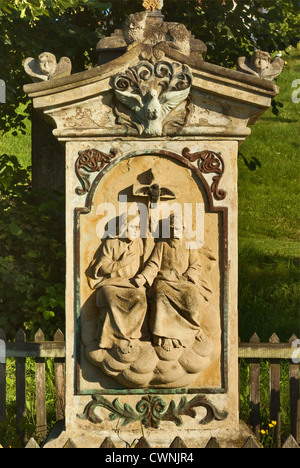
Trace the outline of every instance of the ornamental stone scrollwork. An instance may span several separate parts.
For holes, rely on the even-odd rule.
[[[212,179],[211,191],[213,195],[216,200],[224,200],[226,196],[226,191],[219,188],[219,184],[223,175],[225,167],[223,159],[220,153],[205,150],[205,151],[198,152],[191,154],[189,148],[184,148],[182,154],[183,156],[191,162],[197,161],[197,166],[201,173],[206,174],[214,173],[216,174]]]
[[[188,66],[164,60],[161,60],[154,64],[149,61],[142,61],[139,65],[129,68],[123,73],[116,75],[113,81],[113,87],[116,99],[115,104],[115,111],[118,123],[135,128],[140,135],[149,136],[160,136],[167,130],[176,133],[187,123],[191,110],[191,104],[189,98],[192,82],[192,75]]]
[[[204,418],[199,421],[199,424],[204,425],[209,423],[215,420],[220,421],[226,419],[228,413],[217,410],[216,406],[203,395],[196,395],[192,400],[188,401],[186,397],[182,397],[178,405],[172,400],[169,404],[159,396],[145,395],[138,402],[135,409],[126,402],[123,407],[118,398],[111,402],[101,394],[94,394],[92,400],[85,408],[83,414],[77,415],[81,419],[86,419],[95,424],[99,424],[104,421],[96,414],[95,410],[99,407],[104,408],[110,412],[109,417],[110,422],[120,418],[123,427],[132,423],[139,422],[147,428],[151,428],[158,429],[162,421],[168,421],[172,422],[178,426],[183,426],[182,416],[188,416],[196,419],[197,415],[195,408],[204,407],[207,412]]]
[[[92,173],[96,172],[100,172],[104,167],[107,164],[114,158],[117,156],[117,151],[111,149],[110,153],[106,154],[98,150],[94,149],[88,149],[83,151],[79,151],[79,156],[75,164],[75,170],[78,178],[81,183],[82,187],[77,187],[76,190],[77,195],[85,195],[89,190],[91,185],[90,178]]]
[[[280,74],[284,66],[284,61],[280,57],[276,57],[272,62],[271,57],[269,53],[264,51],[256,50],[251,58],[245,57],[240,57],[238,60],[237,68],[239,71],[265,79],[272,81],[275,78]]]
[[[24,63],[24,67],[25,71],[31,78],[33,82],[39,82],[51,80],[55,78],[59,78],[71,75],[72,67],[71,60],[67,57],[62,57],[58,63],[54,54],[48,52],[44,52],[39,55],[37,60],[31,57],[27,58]]]

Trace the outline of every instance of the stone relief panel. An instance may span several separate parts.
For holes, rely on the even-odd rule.
[[[220,291],[222,254],[219,238],[219,232],[221,221],[219,213],[209,212],[204,188],[197,176],[184,164],[172,161],[166,157],[147,155],[123,160],[116,165],[102,178],[93,195],[93,207],[90,212],[80,216],[80,315],[82,350],[81,358],[90,364],[82,367],[81,388],[94,390],[131,388],[150,389],[188,387],[221,387],[221,320],[220,313],[221,295]],[[168,184],[165,174],[172,183]]]

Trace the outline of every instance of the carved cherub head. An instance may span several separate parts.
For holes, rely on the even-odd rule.
[[[270,65],[271,61],[271,57],[269,53],[264,51],[256,50],[258,51],[255,51],[251,58],[251,63],[254,69],[260,74],[264,72],[264,70],[268,69]]]
[[[283,68],[284,64],[283,60],[279,57],[277,57],[272,61],[269,53],[265,51],[256,50],[250,59],[246,57],[239,57],[237,65],[237,70],[252,75],[257,76],[264,79],[272,80],[278,76],[281,72]]]
[[[57,61],[55,56],[51,53],[47,52],[43,52],[45,53],[40,54],[38,58],[38,62],[39,68],[42,74],[47,76],[51,76],[55,73],[57,65]]]
[[[127,44],[132,44],[136,42],[143,42],[146,25],[147,15],[147,11],[141,12],[129,15],[124,22],[122,27],[124,38]]]
[[[37,60],[31,57],[27,58],[24,63],[24,68],[26,72],[31,78],[33,82],[47,81],[53,78],[65,77],[70,75],[72,70],[72,65],[71,60],[67,57],[62,57],[58,63],[55,56],[49,52],[43,52],[38,56]]]

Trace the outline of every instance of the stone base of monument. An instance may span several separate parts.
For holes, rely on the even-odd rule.
[[[256,441],[253,433],[243,420],[239,424],[236,428],[216,429],[210,428],[209,430],[202,428],[195,431],[183,427],[177,428],[146,429],[136,428],[136,430],[125,428],[117,424],[115,431],[101,430],[97,426],[91,427],[87,425],[82,425],[75,430],[71,431],[66,430],[64,424],[61,422],[55,425],[44,444],[43,448],[114,448],[118,449],[133,448],[160,448],[164,449],[173,448],[183,449],[204,448],[259,448],[259,444]]]

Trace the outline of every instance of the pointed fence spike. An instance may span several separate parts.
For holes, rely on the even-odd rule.
[[[77,447],[73,440],[71,438],[69,439],[68,440],[62,448],[77,448]]]
[[[100,448],[107,449],[116,448],[114,444],[109,437],[106,437],[102,444],[101,444]]]
[[[17,332],[15,336],[15,340],[18,342],[26,342],[26,335],[23,329],[20,328]]]
[[[64,335],[60,329],[58,329],[54,335],[54,341],[65,341]]]
[[[25,447],[26,449],[39,448],[40,448],[40,447],[34,438],[32,437],[28,442]]]
[[[186,444],[183,441],[183,440],[178,436],[176,437],[175,438],[171,444],[169,448],[179,448],[179,449],[183,448],[187,448]]]
[[[294,341],[298,339],[298,338],[294,333],[290,338],[288,342],[288,343],[292,343]]]
[[[211,437],[211,438],[207,444],[205,448],[221,448],[221,447],[216,438],[215,437]]]
[[[253,435],[250,435],[247,439],[242,448],[262,448],[258,443],[256,439]]]
[[[36,332],[35,337],[35,342],[41,342],[45,341],[45,337],[44,332],[40,329]]]
[[[254,333],[250,339],[249,342],[252,343],[260,343],[260,339],[257,334],[258,333]]]
[[[269,339],[269,342],[272,343],[280,343],[280,340],[276,333],[273,333]]]
[[[148,442],[145,437],[141,437],[136,446],[134,447],[137,448],[151,448],[150,444]]]
[[[282,447],[283,448],[300,448],[298,444],[292,435],[289,435],[289,436],[284,443]]]

